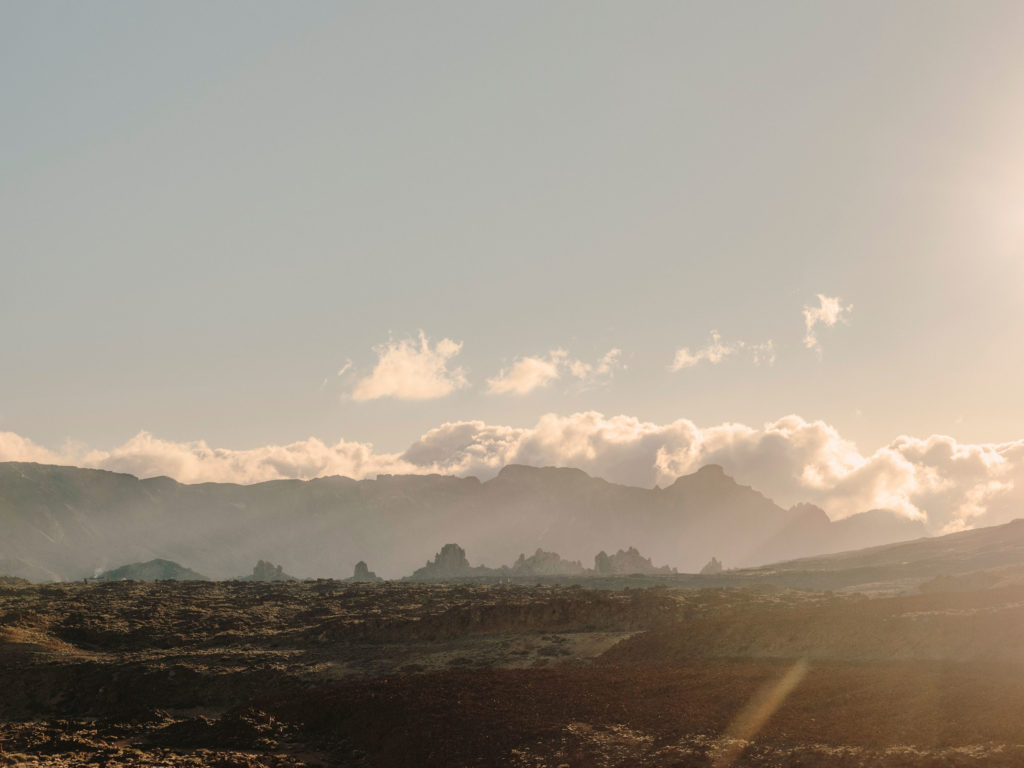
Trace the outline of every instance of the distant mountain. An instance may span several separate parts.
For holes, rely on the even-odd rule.
[[[860,549],[886,543],[916,539],[928,535],[923,521],[910,519],[885,510],[872,510],[850,516],[837,521],[831,521],[822,509],[813,504],[797,504],[789,510],[790,520],[788,524],[765,540],[761,546],[749,554],[748,561],[765,562],[799,557],[810,553],[819,554]]]
[[[106,471],[13,462],[0,464],[0,573],[37,580],[88,578],[117,564],[161,558],[186,563],[215,578],[230,578],[249,571],[257,560],[283,562],[297,577],[346,577],[358,560],[371,559],[381,576],[395,578],[412,573],[423,561],[424,552],[438,552],[445,543],[457,541],[488,565],[511,563],[520,552],[557,552],[569,562],[590,562],[595,553],[633,546],[654,562],[695,574],[714,555],[729,569],[925,535],[924,526],[883,511],[832,523],[821,509],[805,504],[786,510],[749,487],[738,484],[714,464],[659,490],[616,485],[574,469],[507,466],[491,481],[443,476],[382,476],[360,481],[342,477],[275,481],[250,485],[207,483],[187,486],[165,477],[142,479]]]
[[[102,582],[127,580],[140,581],[155,581],[164,580],[187,581],[209,581],[208,577],[198,573],[175,562],[162,559],[155,559],[147,562],[128,564],[102,573],[93,580]]]

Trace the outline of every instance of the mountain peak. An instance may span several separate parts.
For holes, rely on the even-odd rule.
[[[273,541],[275,557],[313,575],[338,575],[339,564],[373,557],[381,575],[409,573],[419,563],[424,538],[436,546],[457,540],[487,562],[505,561],[519,552],[562,552],[570,563],[587,554],[629,541],[653,561],[689,571],[699,570],[712,554],[735,568],[872,544],[921,537],[920,523],[876,513],[832,524],[820,509],[808,506],[786,511],[753,488],[736,482],[721,465],[711,464],[677,479],[668,489],[656,490],[620,485],[573,468],[509,465],[488,482],[447,476],[386,476],[378,480],[327,479],[276,481],[248,486],[225,484],[183,485],[162,477],[146,480],[89,469],[0,464],[0,506],[7,516],[0,539],[0,573],[37,580],[93,578],[97,563],[134,563],[162,553],[216,578],[237,577],[266,555],[267,541]],[[167,563],[155,563],[153,578],[169,578]],[[545,558],[538,558],[534,573],[550,573]],[[229,546],[220,544],[227,529],[235,534]],[[415,534],[395,536],[412,526]],[[478,574],[471,566],[464,576]]]
[[[519,464],[508,464],[499,471],[497,478],[511,480],[570,479],[578,480],[585,479],[591,479],[587,473],[580,469],[574,468],[549,466],[541,467]]]
[[[697,475],[706,476],[728,477],[725,473],[724,469],[721,465],[712,463],[713,464],[707,464],[698,469],[696,473]]]
[[[826,512],[819,506],[805,502],[801,502],[790,507],[789,512],[795,519],[804,521],[805,523],[812,522],[820,522],[829,523],[830,519]]]
[[[680,489],[690,487],[730,487],[738,485],[732,477],[726,474],[723,467],[718,464],[708,464],[701,467],[696,471],[688,475],[680,475],[669,488]]]

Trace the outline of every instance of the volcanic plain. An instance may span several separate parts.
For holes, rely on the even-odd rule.
[[[121,582],[35,585],[9,580],[0,587],[0,764],[51,766],[685,766],[1021,765],[1024,761],[1024,586],[873,597],[772,587],[594,589],[568,585],[449,584],[308,582]]]

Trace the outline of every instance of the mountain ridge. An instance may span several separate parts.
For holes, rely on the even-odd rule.
[[[256,560],[279,562],[299,577],[346,577],[358,560],[371,559],[386,578],[406,575],[422,564],[424,550],[438,551],[446,542],[458,541],[484,563],[509,563],[520,553],[540,549],[587,562],[595,553],[635,546],[647,556],[684,572],[696,572],[715,555],[729,568],[755,565],[844,549],[844,521],[831,521],[820,509],[800,506],[785,510],[752,487],[739,484],[718,465],[708,465],[662,489],[617,485],[575,468],[508,465],[490,480],[442,475],[384,475],[362,480],[338,476],[301,480],[276,480],[250,485],[223,483],[183,484],[164,476],[141,479],[126,473],[31,463],[0,462],[0,558],[31,574],[52,573],[64,579],[91,577],[120,563],[163,558],[189,564],[212,578],[228,578],[247,571]],[[868,520],[860,538],[874,544],[893,540],[893,531]],[[925,528],[902,525],[893,513],[884,514],[900,536]]]

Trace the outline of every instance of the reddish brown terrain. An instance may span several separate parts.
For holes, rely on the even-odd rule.
[[[597,590],[568,586],[188,582],[27,585],[11,581],[0,586],[0,764],[60,766],[430,766],[956,766],[1024,764],[1024,587],[872,598],[770,588]]]

